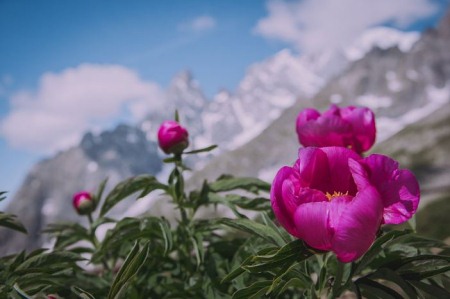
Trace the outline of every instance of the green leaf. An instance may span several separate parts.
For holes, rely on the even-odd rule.
[[[5,212],[0,212],[0,226],[6,227],[12,229],[26,234],[28,232],[27,231],[23,225],[17,218],[17,216],[11,214],[3,213]]]
[[[71,252],[65,251],[54,251],[47,253],[42,253],[32,256],[28,258],[18,266],[14,271],[18,274],[26,273],[31,268],[38,268],[47,269],[51,266],[57,265],[60,269],[64,269],[69,264],[75,265],[76,262],[83,260],[79,255]]]
[[[248,256],[241,264],[241,265],[230,272],[221,280],[221,284],[222,283],[228,282],[239,276],[245,272],[244,267],[245,266],[251,263],[253,256]]]
[[[446,266],[438,269],[420,272],[412,271],[407,271],[403,272],[400,274],[404,279],[411,280],[421,280],[427,278],[444,273],[450,271],[450,266]]]
[[[14,289],[20,297],[20,298],[25,299],[33,299],[21,289],[20,288],[16,282],[13,287]]]
[[[45,233],[49,233],[56,237],[56,241],[54,247],[56,249],[63,249],[73,244],[82,240],[90,240],[90,236],[88,230],[80,224],[76,223],[58,223],[56,224],[50,224],[44,231]]]
[[[366,253],[362,257],[359,262],[355,263],[354,271],[351,271],[353,275],[360,273],[383,249],[384,247],[389,245],[391,242],[396,240],[411,233],[411,231],[407,230],[401,231],[393,230],[376,239],[374,243]]]
[[[71,291],[79,297],[83,299],[95,299],[95,297],[91,294],[78,287],[74,286],[70,287]]]
[[[357,280],[356,283],[359,287],[368,292],[363,292],[363,295],[368,297],[369,298],[394,299],[403,299],[403,297],[398,293],[394,290],[377,282],[364,277]],[[371,297],[374,296],[376,297]]]
[[[279,294],[283,294],[289,287],[294,287],[298,289],[306,289],[307,287],[302,279],[298,278],[291,278],[285,283],[284,284],[282,288],[279,292]],[[308,285],[308,286],[312,284],[312,282]]]
[[[278,267],[283,267],[291,264],[295,262],[299,262],[304,260],[308,258],[314,254],[301,240],[295,240],[282,247],[274,253],[262,255],[257,255],[252,258],[252,263],[242,267],[246,270],[253,273],[258,273],[266,271],[271,271]]]
[[[2,201],[6,199],[6,196],[7,192],[5,191],[0,191],[0,201]]]
[[[266,292],[269,288],[273,281],[267,280],[263,281],[259,281],[254,283],[248,287],[239,290],[233,294],[232,299],[258,299],[262,297]]]
[[[227,176],[223,177],[214,182],[209,185],[210,190],[214,192],[220,192],[241,189],[249,191],[255,193],[259,190],[266,191],[266,192],[270,191],[270,184],[259,179],[255,178],[250,178],[246,177],[238,178]]]
[[[123,264],[118,273],[114,279],[107,298],[112,299],[119,298],[119,296],[125,287],[137,273],[143,265],[147,259],[149,252],[149,242],[147,242],[141,249],[139,245],[139,241],[136,242]]]
[[[203,152],[207,152],[211,151],[216,148],[217,148],[217,145],[213,145],[200,149],[194,150],[182,153],[185,154],[194,154]]]
[[[421,255],[410,257],[402,258],[398,258],[391,262],[385,264],[382,266],[393,270],[397,270],[411,263],[419,261],[433,261],[440,260],[450,262],[450,256],[437,255],[423,254],[425,255]],[[426,268],[430,265],[425,265]]]
[[[280,236],[276,231],[269,227],[249,219],[233,219],[223,218],[218,221],[225,225],[247,232],[254,235],[257,235],[276,245],[285,244],[284,240]]]
[[[132,194],[139,191],[141,192],[138,198],[142,197],[157,189],[163,190],[167,190],[167,186],[157,181],[154,176],[146,175],[140,175],[126,180],[118,184],[106,197],[100,213],[100,217],[104,216],[106,213],[118,203]]]
[[[378,270],[374,273],[369,276],[370,278],[375,279],[381,279],[390,281],[394,283],[400,287],[409,297],[410,298],[417,298],[417,294],[415,290],[399,275],[395,272],[391,270],[386,268],[383,268]]]
[[[434,298],[450,298],[450,292],[447,290],[441,287],[440,286],[427,284],[419,281],[411,281],[410,283],[417,289],[422,291],[428,294]]]
[[[170,225],[167,220],[163,219],[159,222],[159,226],[161,230],[163,239],[164,239],[164,254],[168,254],[172,249],[173,245],[173,240],[172,233],[170,227]]]
[[[203,244],[203,236],[202,238],[201,234],[195,234],[195,236],[193,237],[191,237],[191,242],[192,242],[195,255],[196,256],[197,266],[198,267],[203,263],[205,252]]]
[[[96,207],[98,206],[99,202],[100,202],[108,180],[108,178],[105,178],[100,184],[97,191],[96,195],[94,197],[94,202]]]

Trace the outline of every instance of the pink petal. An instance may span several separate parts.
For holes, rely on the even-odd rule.
[[[299,151],[299,158],[294,166],[299,173],[299,179],[301,182],[302,186],[323,191],[329,183],[330,179],[330,174],[327,155],[319,148],[311,147],[301,148]]]
[[[326,201],[320,202],[312,202],[300,205],[297,210],[294,216],[294,219],[298,234],[298,238],[302,239],[311,247],[321,250],[331,250],[331,243],[333,232],[329,225],[329,207],[330,203]]]
[[[357,161],[351,158],[349,158],[349,167],[354,181],[356,185],[358,190],[362,190],[363,189],[368,185],[370,185],[370,182],[367,171],[364,165],[358,162],[362,160]]]
[[[316,120],[319,116],[320,118],[320,114],[317,110],[310,108],[308,108],[301,111],[298,116],[297,119],[296,123],[297,127],[300,127],[307,123],[307,122],[311,120]]]
[[[335,204],[338,205],[346,204],[345,208],[339,206],[331,209],[331,217],[336,220],[334,229],[335,233],[332,242],[332,249],[335,253],[341,262],[350,262],[355,260],[362,256],[369,248],[375,239],[378,230],[381,223],[382,217],[383,205],[378,193],[375,188],[369,186],[361,191],[349,202],[340,201]],[[334,199],[330,202],[334,206]]]
[[[420,191],[418,182],[414,175],[408,170],[398,169],[398,164],[395,160],[383,155],[374,154],[364,159],[364,162],[369,170],[371,183],[376,187],[382,198],[384,206],[384,223],[389,224],[398,224],[406,221],[411,218],[413,214],[417,211],[420,199]]]
[[[285,166],[279,170],[275,177],[272,185],[270,198],[271,200],[272,208],[277,219],[282,226],[291,234],[295,236],[298,236],[292,216],[299,204],[296,192],[300,187],[299,186],[298,174],[290,167]]]
[[[272,208],[277,219],[282,226],[291,234],[299,238],[299,234],[293,218],[296,211],[299,205],[310,202],[327,201],[326,196],[321,192],[313,189],[303,188],[300,185],[298,174],[293,168],[288,167],[284,167],[276,174],[271,190],[271,200]]]
[[[351,124],[353,133],[352,149],[359,153],[366,151],[371,148],[375,141],[376,134],[375,117],[373,113],[370,109],[363,107],[356,107],[350,106],[341,109],[341,115],[344,120]]]
[[[356,186],[349,168],[349,159],[358,160],[362,158],[353,151],[343,147],[326,147],[320,149],[325,152],[328,158],[328,163],[330,171],[330,177],[331,179],[328,186],[325,190],[321,190],[328,192],[332,194],[335,192],[347,193],[347,191],[349,195],[356,195]]]
[[[299,113],[296,124],[296,129],[300,143],[304,146],[316,146],[320,147],[327,146],[346,146],[346,139],[351,139],[351,125],[341,118],[338,106],[332,105],[329,110],[322,115],[315,109],[306,109]]]

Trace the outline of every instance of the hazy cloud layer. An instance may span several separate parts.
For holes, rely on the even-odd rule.
[[[216,20],[212,17],[207,15],[203,15],[195,18],[186,22],[179,24],[178,29],[181,31],[202,32],[210,30],[216,27]]]
[[[76,144],[84,132],[91,128],[101,128],[107,125],[109,121],[122,115],[127,110],[130,119],[141,119],[152,109],[157,109],[163,105],[163,93],[159,86],[151,82],[145,82],[134,71],[122,66],[114,65],[84,64],[77,67],[66,69],[59,73],[46,73],[41,76],[37,91],[21,91],[13,94],[10,99],[11,110],[7,117],[0,121],[0,134],[14,147],[40,153],[47,153]]]
[[[306,52],[311,52],[348,45],[366,29],[384,23],[388,22],[399,28],[404,28],[421,18],[427,17],[437,12],[438,6],[430,0],[329,0],[275,1],[267,1],[268,16],[258,21],[254,29],[255,33],[267,38],[279,40],[291,44],[301,51]]]

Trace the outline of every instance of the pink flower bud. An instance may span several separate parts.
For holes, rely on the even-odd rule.
[[[375,119],[373,112],[368,108],[351,106],[342,108],[332,105],[329,110],[321,114],[317,111],[313,109],[306,109],[300,112],[297,118],[296,129],[300,144],[306,147],[309,146],[323,147],[332,146],[340,146],[349,148],[360,154],[370,149],[374,143],[376,134]]]
[[[177,122],[175,121],[164,121],[161,125],[158,132],[158,140],[160,148],[167,154],[182,154],[183,150],[187,148],[189,144],[188,135],[188,131]]]
[[[90,193],[85,191],[80,191],[82,192],[75,193],[73,197],[73,205],[78,214],[83,215],[89,214],[90,213],[95,209],[95,205],[94,204],[93,199]]]

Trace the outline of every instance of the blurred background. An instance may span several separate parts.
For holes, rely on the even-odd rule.
[[[168,171],[161,161],[164,155],[157,147],[156,130],[163,120],[172,119],[174,110],[179,109],[182,124],[189,129],[192,149],[218,143],[219,147],[214,153],[190,159],[188,163],[194,170],[188,183],[193,188],[206,178],[213,179],[223,173],[258,177],[270,181],[281,166],[293,163],[299,146],[294,126],[297,113],[306,106],[324,110],[331,104],[368,106],[375,111],[377,118],[377,146],[371,151],[394,156],[404,168],[411,168],[421,182],[423,212],[417,216],[419,227],[424,233],[441,238],[450,236],[446,225],[428,225],[431,221],[445,224],[450,207],[450,58],[450,17],[448,0],[399,0],[201,1],[64,1],[44,1],[0,0],[0,191],[8,191],[8,199],[0,204],[0,209],[17,214],[31,233],[26,239],[11,232],[0,230],[0,253],[39,246],[43,241],[41,229],[53,221],[79,219],[71,207],[71,194],[80,190],[94,191],[102,179],[109,178],[109,187],[133,174],[150,173],[165,181]],[[116,216],[135,215],[140,212],[167,213],[167,208],[152,197],[137,202],[129,201],[116,212]]]

